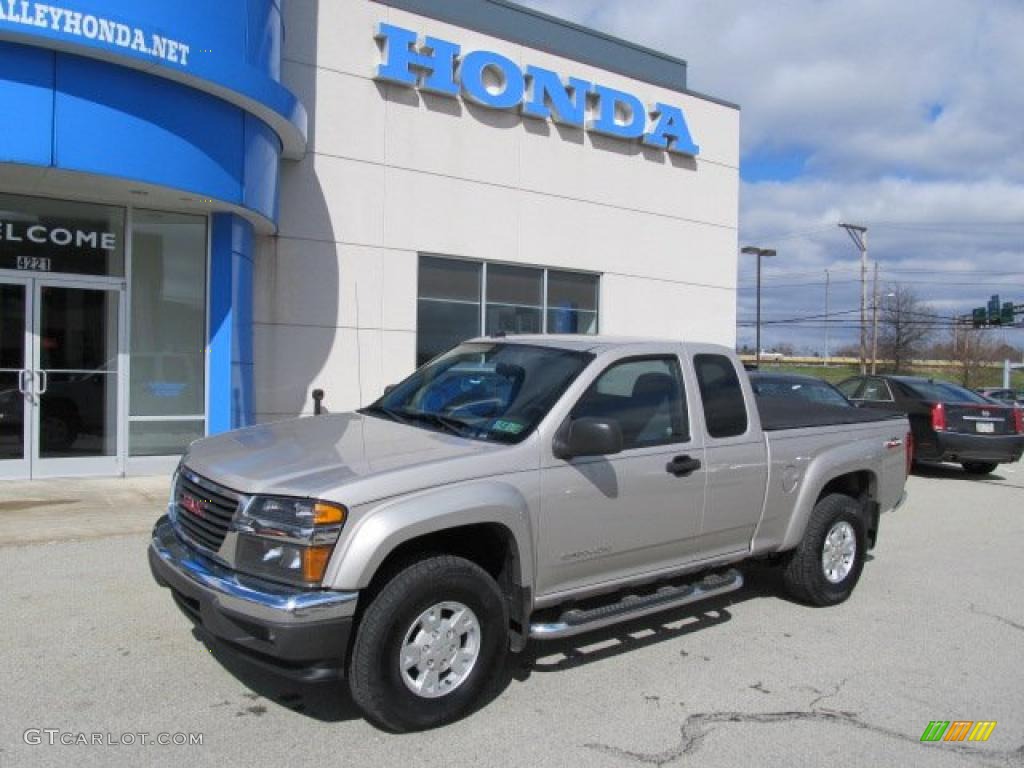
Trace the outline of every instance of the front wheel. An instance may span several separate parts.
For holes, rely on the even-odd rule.
[[[866,548],[865,526],[856,501],[846,495],[832,494],[819,499],[813,510],[801,543],[785,565],[783,579],[788,592],[796,599],[815,606],[829,606],[843,602],[850,596],[860,577],[863,567]]]
[[[998,464],[994,462],[966,462],[962,464],[962,466],[965,472],[970,475],[981,476],[989,474],[993,472],[997,468]]]
[[[475,563],[453,556],[438,556],[421,559],[397,573],[375,596],[362,617],[351,656],[349,679],[353,700],[371,720],[395,732],[427,729],[457,720],[484,702],[500,681],[508,650],[508,618],[504,600],[495,580]]]

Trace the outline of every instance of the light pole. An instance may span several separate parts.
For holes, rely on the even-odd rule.
[[[761,263],[762,257],[774,257],[777,253],[775,249],[769,249],[752,246],[746,246],[741,249],[741,253],[753,255],[757,256],[756,312],[756,336],[755,359],[755,366],[759,368],[760,364],[761,350]]]
[[[867,341],[866,320],[867,298],[867,228],[859,225],[840,223],[839,227],[845,230],[860,252],[861,262],[861,295],[860,318],[860,373],[864,376],[867,372]]]

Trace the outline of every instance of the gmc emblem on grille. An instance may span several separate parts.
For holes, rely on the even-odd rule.
[[[203,501],[187,493],[183,493],[180,500],[181,506],[195,516],[201,518],[205,517],[205,510]]]

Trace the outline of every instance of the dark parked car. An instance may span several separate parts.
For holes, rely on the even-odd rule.
[[[1024,411],[1017,407],[1000,404],[966,388],[946,381],[917,377],[884,375],[852,377],[837,386],[854,404],[906,413],[909,418],[915,443],[914,461],[959,462],[968,473],[982,475],[992,472],[998,464],[1018,462],[1024,450]]]

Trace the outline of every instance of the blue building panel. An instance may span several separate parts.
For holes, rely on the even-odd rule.
[[[210,322],[208,344],[209,370],[208,399],[208,431],[212,434],[253,424],[252,302],[253,298],[253,269],[252,258],[253,236],[251,224],[234,214],[217,214],[212,217],[210,288]]]
[[[275,0],[217,0],[213,2],[183,2],[176,0],[77,0],[73,9],[32,1],[0,4],[0,40],[64,50],[182,79],[196,90],[229,91],[237,103],[266,118],[270,117],[295,154],[304,146],[307,121],[305,109],[293,94],[280,84],[280,62],[283,27],[279,6]]]
[[[179,84],[106,63],[59,53],[57,59],[55,114],[55,165],[61,168],[147,182],[238,204],[242,203],[244,117],[241,110],[211,96]]]
[[[279,172],[282,150],[281,142],[275,133],[259,119],[245,114],[244,131],[244,164],[243,174],[244,184],[241,204],[245,207],[260,213],[271,221],[277,221],[279,205]]]
[[[54,53],[36,48],[0,42],[0,131],[0,161],[46,166],[52,164],[52,129],[53,117]]]

